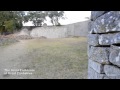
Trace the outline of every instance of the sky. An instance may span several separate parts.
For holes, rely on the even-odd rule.
[[[61,19],[59,22],[62,24],[60,25],[65,25],[79,22],[88,20],[84,17],[90,17],[91,15],[91,11],[63,11],[65,12],[64,17],[65,15],[66,19]],[[29,22],[22,25],[26,26],[32,26],[33,25],[32,22]],[[46,19],[48,20],[44,22],[48,24],[46,25],[53,25],[50,23],[50,19],[48,18]]]

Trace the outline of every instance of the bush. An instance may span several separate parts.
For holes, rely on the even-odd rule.
[[[6,26],[0,26],[0,34],[6,34],[4,35],[12,33],[16,30],[20,30],[21,29],[23,25],[22,26],[22,22],[19,22],[18,24],[18,22],[14,20],[10,20],[8,21],[4,21],[4,25]]]
[[[0,34],[2,34],[3,30],[3,28],[4,27],[0,26]]]
[[[19,30],[20,29],[21,29],[23,25],[22,22],[19,22],[19,24],[16,20],[15,25],[15,29]]]
[[[15,29],[15,24],[13,20],[8,20],[10,21],[5,21],[5,28],[6,32],[13,33],[13,32]]]

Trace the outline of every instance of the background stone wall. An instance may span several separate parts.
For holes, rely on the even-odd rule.
[[[88,57],[89,61],[88,66],[88,79],[120,79],[120,11],[92,11],[91,14],[91,22],[89,24],[88,44]]]
[[[58,27],[54,26],[56,27],[39,27],[35,28],[30,32],[30,36],[35,37],[42,37],[43,36],[47,38],[62,38],[67,37],[67,28],[63,26]]]
[[[68,35],[73,36],[87,36],[88,34],[88,27],[89,19],[88,21],[84,21],[72,24],[66,25],[66,27],[68,31]]]
[[[25,29],[28,29],[30,32],[30,36],[35,37],[39,37],[43,36],[47,38],[62,38],[74,36],[87,36],[88,32],[88,26],[89,20],[87,21],[85,21],[72,24],[60,26],[55,27],[57,26],[40,27],[30,26],[31,27],[27,26],[24,26],[21,33],[23,34],[23,31],[25,35],[26,32],[24,32]]]

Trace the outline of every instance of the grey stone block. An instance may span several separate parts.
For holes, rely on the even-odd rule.
[[[90,49],[90,45],[87,45],[87,54],[89,58],[89,54],[90,52],[89,53]]]
[[[111,79],[109,77],[105,75],[104,78],[105,79]]]
[[[110,48],[108,47],[95,47],[91,46],[89,53],[89,57],[87,57],[91,60],[93,60],[99,63],[104,64],[109,64],[109,54]]]
[[[109,78],[114,79],[120,79],[120,68],[116,67],[118,66],[109,65],[105,65],[104,68],[105,73]]]
[[[89,58],[91,54],[90,51],[91,53],[91,47],[94,47],[90,45],[87,45],[87,53]]]
[[[88,68],[88,79],[103,79],[105,74],[100,74],[96,72],[96,71],[89,67]]]
[[[119,68],[120,66],[120,46],[117,46],[111,45],[110,54],[109,59],[111,63],[118,66]]]
[[[89,32],[96,33],[102,33],[113,32],[120,31],[120,11],[112,11],[108,12],[96,19],[92,25],[91,26],[91,31]]]
[[[91,19],[94,21],[99,17],[105,13],[107,12],[105,11],[92,11],[91,14]]]
[[[112,44],[120,44],[120,33],[116,33],[113,38]]]
[[[99,46],[98,40],[98,36],[100,35],[97,34],[88,34],[88,44],[91,45],[95,46]]]
[[[114,34],[103,34],[99,35],[99,44],[102,45],[111,45],[112,43],[112,41]]]
[[[91,20],[88,24],[88,32],[90,32],[91,28],[92,21]]]
[[[89,60],[89,67],[90,67],[96,71],[98,73],[103,74],[104,72],[104,65],[96,62],[92,60]]]

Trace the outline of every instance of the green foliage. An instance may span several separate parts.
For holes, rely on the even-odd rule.
[[[13,20],[8,20],[10,21],[5,21],[5,28],[7,32],[13,33],[13,32],[15,29],[15,24]]]
[[[64,16],[64,11],[47,11],[47,14],[48,16],[51,20],[51,22],[53,25],[60,26],[60,24],[59,20],[61,19],[65,19]]]
[[[0,25],[1,29],[0,27],[0,33],[4,32],[8,32],[13,33],[15,29],[17,30],[21,29],[23,25],[22,24],[23,20],[25,23],[27,21],[25,17],[24,19],[25,15],[25,12],[23,11],[0,11]],[[5,26],[5,30],[4,31],[3,26]]]
[[[22,21],[18,22],[16,21],[14,22],[15,24],[15,29],[16,29],[20,30],[22,27],[23,26]]]
[[[13,30],[19,30],[21,29],[23,25],[22,22],[25,22],[32,21],[35,26],[42,26],[44,22],[45,21],[47,16],[51,19],[51,23],[54,25],[58,26],[62,25],[59,23],[60,18],[62,18],[63,20],[64,16],[63,18],[64,12],[62,11],[26,11],[28,12],[24,11],[0,11],[0,33],[6,32],[10,32],[11,33],[15,31]]]
[[[47,16],[51,19],[51,23],[54,25],[59,26],[61,25],[59,21],[61,19],[65,19],[64,16],[64,11],[29,11],[28,13],[27,11],[27,16],[24,18],[27,18],[28,21],[32,21],[35,26],[42,26],[44,22],[45,21]]]
[[[4,33],[3,32],[3,26],[0,26],[0,34]]]
[[[29,11],[27,14],[27,16],[30,22],[31,20],[35,26],[42,26],[42,24],[44,21],[45,19],[46,21],[46,16],[45,12],[41,11]]]

